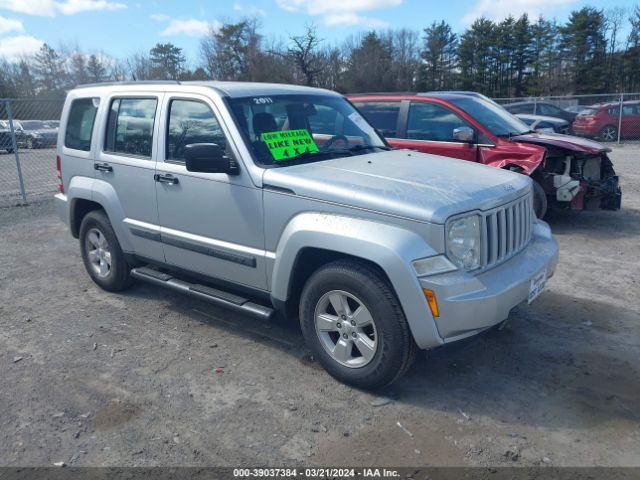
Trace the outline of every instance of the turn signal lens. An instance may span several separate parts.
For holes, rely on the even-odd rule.
[[[439,317],[439,310],[435,293],[429,289],[423,288],[423,292],[428,303],[431,312],[433,317]]]

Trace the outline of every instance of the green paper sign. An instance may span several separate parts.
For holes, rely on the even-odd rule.
[[[316,153],[320,151],[308,130],[302,129],[290,130],[271,132],[261,134],[261,138],[267,146],[275,161],[279,161],[288,159],[307,152],[312,153]]]

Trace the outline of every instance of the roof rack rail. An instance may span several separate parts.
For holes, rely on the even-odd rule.
[[[126,81],[106,82],[86,84],[79,85],[74,88],[88,88],[102,86],[115,86],[138,85],[154,85],[161,84],[180,85],[182,82],[175,80],[145,80],[143,81]]]

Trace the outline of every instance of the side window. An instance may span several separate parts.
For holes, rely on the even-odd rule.
[[[453,138],[453,133],[454,129],[464,126],[472,128],[470,124],[447,108],[431,103],[416,103],[412,102],[409,111],[407,131],[407,138],[410,139],[436,141],[459,142]]]
[[[210,108],[205,104],[199,101],[187,100],[172,100],[169,107],[169,116],[166,140],[166,160],[181,162],[185,162],[185,149],[187,145],[198,143],[217,143],[224,151],[227,146],[227,142],[219,123]]]
[[[65,133],[65,147],[72,149],[84,151],[90,151],[91,147],[91,139],[96,115],[99,104],[99,98],[84,98],[72,101]]]
[[[141,157],[150,158],[152,152],[153,132],[157,103],[157,99],[139,98],[120,98],[112,101],[109,113],[105,146],[105,151]]]
[[[623,111],[622,109],[623,115],[635,115],[637,114],[636,107],[632,105],[623,105]]]
[[[545,104],[541,104],[539,107],[540,114],[552,116],[557,115],[561,113],[561,109],[553,105]]]
[[[356,107],[368,121],[382,133],[386,137],[392,138],[397,137],[397,129],[400,107],[400,101],[376,101],[374,102],[353,102]]]

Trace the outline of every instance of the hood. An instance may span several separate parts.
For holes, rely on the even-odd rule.
[[[540,115],[524,114],[516,114],[515,116],[519,118],[533,121],[543,121],[557,125],[563,125],[568,124],[567,120],[555,117],[544,116]]]
[[[478,209],[485,210],[504,204],[521,196],[530,191],[530,179],[526,176],[495,168],[451,158],[401,150],[396,150],[265,170],[263,184],[293,190],[297,195],[421,221],[443,224],[450,215]]]
[[[543,146],[547,146],[563,148],[574,152],[595,154],[607,152],[611,151],[611,149],[595,141],[585,138],[567,135],[552,133],[529,133],[529,134],[514,136],[511,139],[512,141],[535,144]]]

